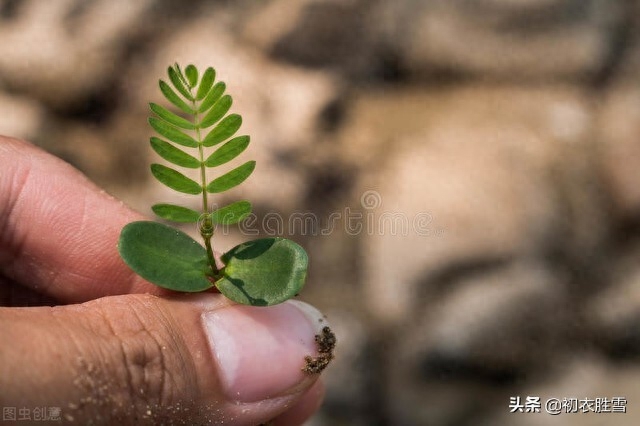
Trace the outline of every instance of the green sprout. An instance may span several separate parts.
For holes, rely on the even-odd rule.
[[[159,181],[177,192],[202,196],[202,211],[165,203],[152,205],[152,211],[165,220],[183,223],[196,223],[204,243],[204,247],[184,232],[158,222],[140,221],[129,223],[122,230],[118,245],[120,256],[132,270],[151,283],[167,289],[185,292],[196,292],[208,290],[214,286],[229,299],[242,304],[265,306],[280,303],[296,295],[304,285],[309,258],[303,248],[294,242],[283,238],[267,238],[244,242],[221,255],[222,266],[216,263],[212,241],[217,226],[233,225],[245,219],[252,211],[251,203],[244,200],[235,202],[218,209],[210,208],[209,194],[219,194],[231,189],[245,181],[255,169],[256,161],[249,161],[211,180],[208,173],[238,157],[249,146],[250,136],[234,136],[242,124],[242,117],[236,113],[228,114],[232,104],[232,97],[225,93],[226,83],[215,81],[216,71],[210,67],[200,75],[195,65],[189,65],[183,70],[176,64],[168,68],[169,84],[161,79],[159,84],[162,95],[177,109],[175,113],[155,103],[150,103],[150,109],[155,115],[148,122],[161,138],[155,136],[150,139],[151,146],[158,155],[168,162],[183,168],[199,170],[199,181],[193,180],[177,170],[161,164],[151,164],[151,173]],[[223,144],[208,155],[207,149],[221,144]],[[193,149],[191,154],[175,145]]]

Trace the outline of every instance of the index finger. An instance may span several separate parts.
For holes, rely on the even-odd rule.
[[[116,247],[120,231],[124,225],[142,217],[96,186],[72,166],[24,141],[0,136],[0,274],[16,282],[67,303],[77,303],[109,295],[132,293],[164,293],[161,289],[146,282],[131,271],[120,258]]]

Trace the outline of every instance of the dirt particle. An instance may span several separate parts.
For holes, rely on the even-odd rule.
[[[315,336],[315,341],[319,355],[315,357],[307,356],[305,358],[305,364],[302,371],[308,374],[318,374],[326,368],[334,357],[333,351],[336,344],[336,338],[329,326],[324,326],[321,333]]]

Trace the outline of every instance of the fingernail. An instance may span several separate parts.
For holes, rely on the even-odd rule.
[[[279,305],[268,307],[256,307],[240,305],[233,305],[203,313],[203,322],[218,369],[218,374],[225,392],[230,399],[241,402],[254,402],[287,395],[304,389],[316,379],[302,372],[306,356],[317,356],[317,351],[315,338],[327,324],[322,314],[315,308],[308,304],[298,301],[288,301]]]

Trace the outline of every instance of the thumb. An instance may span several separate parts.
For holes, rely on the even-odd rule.
[[[0,354],[0,407],[49,407],[60,413],[61,419],[81,424],[219,424],[254,425],[268,421],[286,412],[281,418],[305,420],[318,406],[321,398],[320,383],[312,387],[319,375],[302,372],[306,362],[319,363],[304,357],[318,355],[316,337],[326,323],[319,311],[303,302],[291,301],[267,308],[233,305],[217,293],[160,298],[149,295],[112,296],[77,305],[31,308],[0,308],[0,339],[4,346]],[[319,360],[326,360],[327,354],[323,353]]]

